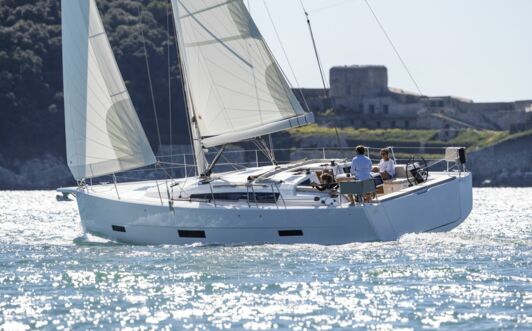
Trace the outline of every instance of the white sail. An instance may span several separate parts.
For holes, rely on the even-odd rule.
[[[90,178],[128,170],[154,164],[156,160],[134,108],[113,54],[96,5],[95,0],[62,0],[63,77],[64,81],[65,121],[68,165],[75,179]]]
[[[242,0],[172,0],[180,53],[190,100],[189,104],[200,133],[203,146],[208,147],[239,141],[311,123],[314,119],[312,113],[306,113],[294,95],[245,6]]]

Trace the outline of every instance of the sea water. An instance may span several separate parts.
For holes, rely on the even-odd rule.
[[[338,246],[302,245],[273,245],[226,247],[178,246],[137,246],[118,244],[82,235],[75,202],[56,202],[54,192],[0,192],[0,329],[10,330],[39,329],[293,329],[451,329],[455,330],[532,329],[532,189],[474,189],[474,210],[464,224],[449,233],[404,235],[399,241],[382,243],[356,243]]]

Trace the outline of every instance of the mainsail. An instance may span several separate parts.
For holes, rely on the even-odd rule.
[[[62,0],[62,26],[65,120],[68,166],[76,179],[90,178],[128,170],[154,164],[156,160],[134,108],[113,54],[96,5],[95,0]]]
[[[308,124],[314,121],[312,113],[305,112],[291,90],[284,76],[252,19],[242,0],[172,0],[173,11],[178,38],[178,44],[189,97],[189,107],[200,133],[202,145],[208,147],[240,141]]]

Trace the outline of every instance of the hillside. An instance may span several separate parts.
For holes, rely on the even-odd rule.
[[[60,8],[60,0],[0,0],[0,167],[13,168],[29,160],[40,159],[64,159],[65,150],[63,101]],[[171,98],[173,123],[185,123],[181,87],[178,73],[176,49],[173,40],[168,44],[167,23],[168,0],[97,0],[114,52],[140,118],[153,147],[158,146],[154,112],[148,79],[142,34],[145,35],[148,60],[153,81],[153,87],[163,143],[170,143],[169,129],[168,58],[170,59],[172,93]],[[179,130],[173,130],[172,142],[183,140],[186,135],[184,127]]]
[[[305,127],[297,128],[290,131],[292,137],[319,136],[333,138],[337,138],[337,134],[343,140],[347,142],[351,142],[350,146],[356,145],[357,141],[372,142],[378,143],[383,142],[395,142],[401,145],[409,144],[413,143],[417,144],[421,143],[428,144],[435,146],[456,145],[475,148],[484,147],[507,137],[509,133],[505,131],[498,131],[467,129],[459,132],[456,137],[444,141],[438,136],[439,130],[429,130],[379,129],[353,128],[333,128],[315,125],[311,125]]]

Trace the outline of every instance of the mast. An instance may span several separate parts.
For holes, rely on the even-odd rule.
[[[183,45],[183,43],[178,43],[177,48],[176,46],[177,51],[181,76],[182,87],[184,90],[185,104],[185,108],[188,118],[188,124],[191,131],[193,152],[198,176],[204,175],[208,167],[208,165],[201,140],[201,136],[193,103],[188,86],[188,82],[186,68],[184,64],[184,57],[179,45]],[[177,24],[174,24],[175,33],[177,38],[183,40],[180,29],[179,30]],[[176,15],[176,10],[172,11],[172,15]]]

